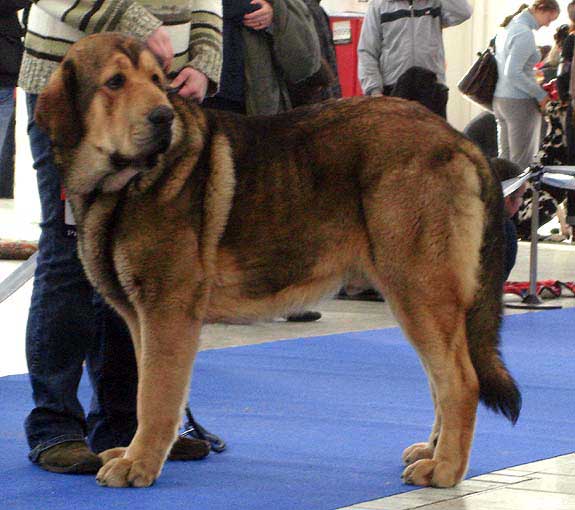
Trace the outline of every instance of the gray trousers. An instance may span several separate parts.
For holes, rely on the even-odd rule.
[[[540,145],[542,116],[537,103],[535,99],[523,99],[501,98],[495,97],[493,103],[493,109],[498,129],[498,157],[510,160],[518,165],[522,170],[532,163]]]

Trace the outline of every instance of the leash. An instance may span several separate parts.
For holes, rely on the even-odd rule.
[[[211,450],[217,453],[223,452],[226,448],[226,443],[218,436],[209,432],[195,420],[191,412],[189,405],[186,405],[185,412],[187,421],[184,432],[180,433],[180,437],[189,436],[193,438],[208,441],[210,444]]]
[[[10,274],[6,278],[0,282],[0,304],[4,301],[24,285],[28,281],[33,277],[37,264],[37,260],[38,252],[34,252],[26,261],[21,264]]]

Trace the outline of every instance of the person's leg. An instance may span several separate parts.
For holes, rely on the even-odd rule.
[[[439,115],[445,119],[447,119],[447,107],[449,96],[449,88],[443,84],[439,83],[436,83],[433,89],[432,104],[430,110]]]
[[[13,112],[3,144],[0,148],[0,198],[14,199],[15,159],[15,112]]]
[[[566,207],[566,217],[565,219],[567,224],[571,229],[571,238],[573,235],[573,230],[575,227],[575,192],[571,190],[567,192]]]
[[[94,452],[98,453],[111,448],[129,445],[137,427],[137,418],[136,405],[138,376],[134,351],[128,328],[118,314],[96,294],[94,299],[95,317],[95,331],[97,339],[91,352],[88,353],[87,365],[94,390],[90,411],[88,415],[89,443]]]
[[[539,148],[540,142],[542,117],[537,104],[533,99],[504,99],[500,101],[499,107],[506,121],[509,147],[509,160],[519,165],[522,170],[531,165]]]
[[[565,136],[567,148],[567,159],[564,164],[571,165],[575,164],[575,128],[573,120],[573,108],[570,101],[565,114]],[[575,192],[571,191],[567,191],[566,218],[566,222],[570,227],[572,231],[570,236],[573,237],[573,229],[575,229]]]
[[[15,106],[14,93],[14,87],[0,87],[0,146],[2,146],[10,125]]]
[[[14,95],[14,87],[0,87],[0,198],[13,198],[13,159],[8,151],[11,145],[10,130],[13,124],[15,104]]]
[[[53,162],[49,139],[35,124],[33,114],[37,96],[31,94],[28,98],[29,123],[28,128],[32,153],[37,174],[42,213],[41,234],[39,242],[38,257],[26,334],[26,353],[35,407],[26,419],[25,428],[30,450],[29,459],[49,470],[64,472],[70,466],[72,472],[94,471],[98,458],[89,452],[84,445],[69,458],[59,450],[52,449],[57,445],[83,443],[86,432],[84,412],[77,396],[78,385],[82,374],[82,365],[87,351],[94,340],[93,330],[92,289],[85,276],[77,255],[76,240],[65,235],[64,217],[59,176]],[[53,458],[54,451],[58,452],[57,458]],[[84,458],[88,465],[82,464]]]
[[[494,98],[493,103],[493,112],[496,120],[497,126],[498,157],[509,160],[509,136],[507,122],[500,104],[505,100],[497,98]]]
[[[567,147],[567,159],[565,164],[569,165],[573,165],[575,162],[575,129],[573,121],[573,108],[570,102],[569,103],[565,113],[565,136]]]
[[[505,281],[507,281],[516,261],[518,248],[517,231],[514,222],[509,218],[505,218],[504,222],[505,244]]]
[[[94,301],[96,342],[87,357],[87,365],[94,391],[91,407],[88,417],[88,438],[90,446],[94,452],[100,453],[106,450],[129,446],[137,427],[137,412],[136,407],[138,376],[134,350],[130,333],[123,319],[95,293]],[[179,437],[173,446],[168,459],[181,461],[200,460],[210,453],[210,444],[204,437],[190,434],[191,437]]]

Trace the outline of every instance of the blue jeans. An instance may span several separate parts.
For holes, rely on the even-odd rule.
[[[4,87],[0,86],[0,198],[13,198],[14,194],[14,124],[15,110],[14,87]]]
[[[518,249],[518,243],[517,232],[515,224],[511,218],[506,217],[504,221],[505,252],[505,281],[507,281],[516,261]]]
[[[0,150],[3,145],[6,135],[8,131],[14,110],[15,110],[14,87],[0,87]]]
[[[77,254],[77,243],[64,224],[64,212],[59,175],[54,165],[49,138],[35,124],[33,116],[37,96],[29,94],[27,100],[29,118],[28,131],[37,176],[42,215],[37,265],[26,333],[26,353],[35,407],[26,419],[25,428],[30,449],[29,459],[36,462],[40,453],[50,447],[63,442],[87,439],[93,450],[99,452],[112,447],[128,445],[136,429],[137,372],[131,339],[125,324],[97,295],[86,278]],[[92,384],[93,396],[87,418],[77,397],[77,393],[84,362]]]

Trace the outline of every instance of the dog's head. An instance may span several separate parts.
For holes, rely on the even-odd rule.
[[[167,151],[172,142],[174,111],[166,92],[167,80],[157,59],[142,43],[133,38],[114,33],[105,33],[86,37],[73,45],[39,97],[35,114],[37,124],[48,133],[56,152],[80,158],[92,167],[77,191],[88,192],[99,186],[107,186],[111,190],[117,189],[139,170],[155,166],[159,155]]]

